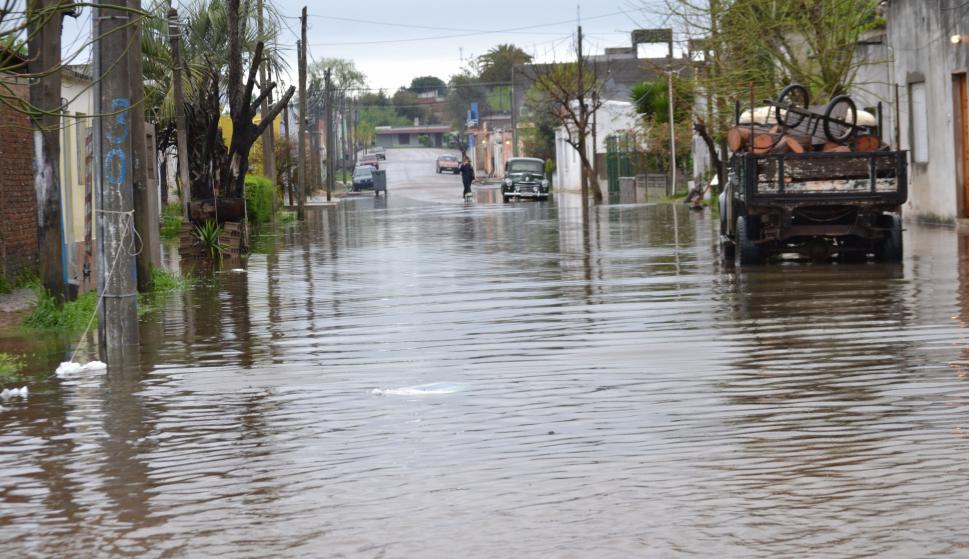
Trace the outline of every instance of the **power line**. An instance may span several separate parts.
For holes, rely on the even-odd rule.
[[[309,45],[318,47],[331,46],[343,46],[366,45],[427,41],[460,38],[478,35],[510,33],[566,24],[572,25],[573,20],[561,20],[559,21],[505,29],[484,30],[454,34],[402,39],[389,39],[370,41],[336,42],[332,43],[316,43]],[[588,20],[608,18],[623,14],[623,12],[613,12],[587,18]],[[360,22],[381,25],[385,22],[356,20]],[[335,18],[335,16],[318,16],[328,18]]]

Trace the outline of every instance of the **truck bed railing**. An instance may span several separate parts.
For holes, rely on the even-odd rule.
[[[775,201],[824,200],[869,200],[889,204],[903,204],[907,198],[907,151],[876,151],[872,152],[845,152],[825,153],[821,152],[773,154],[738,154],[736,163],[742,187],[741,191],[748,204]]]

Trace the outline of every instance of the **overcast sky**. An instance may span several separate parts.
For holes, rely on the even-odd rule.
[[[312,2],[305,0],[270,0],[285,17],[283,30],[278,39],[280,49],[286,51],[294,78],[296,68],[295,47],[299,32],[299,12],[304,5],[308,7],[308,39],[311,61],[326,57],[350,58],[366,76],[369,87],[395,90],[419,75],[434,75],[446,81],[471,59],[500,43],[513,43],[533,55],[537,61],[565,60],[574,57],[574,39],[579,5],[587,52],[595,53],[609,47],[628,46],[630,30],[637,28],[670,26],[666,15],[653,10],[643,10],[644,6],[662,5],[663,0],[604,0],[576,2],[565,0],[500,0],[455,2],[399,0],[370,0],[354,2]],[[86,31],[90,25],[90,10],[86,8],[80,20],[65,20],[65,51],[80,27]],[[189,4],[189,0],[176,0],[176,7]]]

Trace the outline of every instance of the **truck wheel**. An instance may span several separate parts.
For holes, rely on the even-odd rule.
[[[888,262],[900,262],[903,257],[902,224],[900,216],[882,216],[885,222],[884,226],[890,228],[885,233],[885,238],[881,243],[876,254],[878,260]]]
[[[735,243],[724,236],[721,236],[720,241],[720,255],[721,259],[724,263],[728,263],[734,261],[736,256],[735,253]]]
[[[760,246],[754,243],[749,234],[755,231],[748,222],[747,217],[743,216],[739,216],[736,223],[735,252],[735,264],[738,266],[747,266],[761,264],[763,260],[762,250]]]

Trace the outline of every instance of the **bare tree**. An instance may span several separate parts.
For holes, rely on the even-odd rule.
[[[596,69],[587,61],[583,59],[579,62],[552,64],[534,70],[533,80],[537,91],[543,99],[543,109],[556,118],[566,132],[566,140],[579,154],[581,165],[583,202],[588,198],[590,188],[594,199],[597,204],[602,202],[604,197],[595,172],[593,163],[590,159],[586,149],[586,138],[591,132],[594,114],[602,105],[602,84],[598,79]]]
[[[227,87],[233,130],[229,148],[229,167],[227,176],[228,184],[226,189],[230,196],[242,197],[244,193],[244,182],[249,163],[249,152],[255,142],[287,104],[295,93],[295,87],[290,86],[280,99],[271,106],[258,125],[253,122],[254,117],[258,114],[263,101],[267,99],[277,83],[261,84],[258,96],[253,99],[257,73],[262,62],[264,45],[262,41],[257,42],[250,65],[247,78],[243,86],[242,75],[243,57],[241,37],[245,34],[246,19],[240,17],[240,0],[228,0],[226,7],[229,33],[228,48],[229,57]]]

